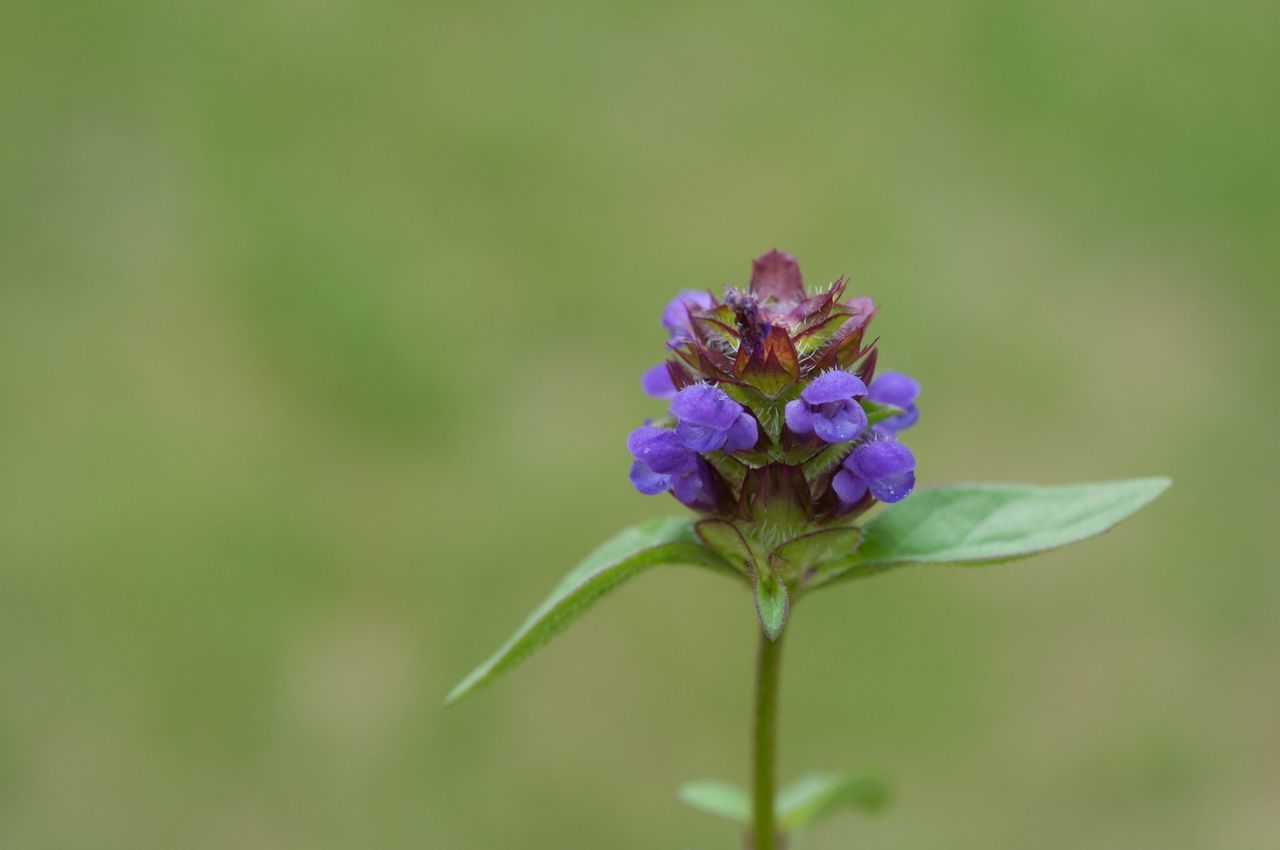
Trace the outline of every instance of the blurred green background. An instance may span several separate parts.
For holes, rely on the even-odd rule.
[[[1280,840],[1280,595],[1275,376],[1280,275],[1280,28],[1266,2],[676,3],[16,2],[0,8],[0,848],[570,848],[731,850],[733,829],[677,805],[673,791],[685,778],[745,776],[754,616],[744,593],[696,570],[652,574],[618,593],[516,674],[456,709],[441,710],[443,693],[498,643],[573,562],[617,528],[679,507],[631,492],[624,434],[660,407],[639,394],[638,376],[662,351],[658,312],[676,289],[746,282],[751,257],[774,245],[796,253],[811,285],[845,274],[881,304],[882,363],[922,378],[925,418],[911,436],[923,483],[990,478],[1058,482],[1169,473],[1176,488],[1109,537],[1027,564],[983,571],[908,571],[813,598],[793,620],[784,690],[783,773],[878,763],[894,777],[899,800],[882,818],[844,817],[814,833],[811,848],[1259,849]]]

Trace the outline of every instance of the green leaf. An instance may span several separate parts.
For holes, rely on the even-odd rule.
[[[730,565],[699,542],[692,531],[694,517],[672,517],[648,521],[622,532],[599,547],[566,576],[555,589],[532,613],[501,648],[457,685],[446,698],[446,703],[452,703],[485,685],[521,662],[607,593],[630,578],[652,567],[675,564],[695,565],[742,578]]]
[[[812,774],[802,777],[779,791],[775,799],[776,815],[780,828],[794,835],[799,835],[822,819],[845,808],[874,812],[883,808],[888,803],[889,795],[886,783],[873,771],[860,771],[848,774]],[[678,790],[679,799],[695,809],[742,824],[750,823],[751,803],[745,790],[734,784],[720,780],[707,779],[688,782]]]
[[[1148,478],[1112,482],[1055,486],[1007,484],[967,484],[924,490],[895,505],[891,505],[865,526],[863,544],[854,556],[822,565],[823,574],[854,576],[875,574],[902,564],[921,563],[946,564],[985,563],[1012,560],[1071,544],[1104,533],[1155,499],[1171,485],[1168,478]]]
[[[879,811],[887,804],[889,797],[887,786],[879,776],[868,771],[844,775],[830,774],[814,774],[803,777],[780,791],[777,798],[777,815],[782,828],[797,836],[822,819],[844,808],[854,808],[869,812]]]
[[[718,780],[697,780],[686,783],[679,789],[678,796],[681,801],[692,807],[707,813],[728,819],[745,825],[750,819],[750,802],[744,790],[730,783]]]
[[[893,405],[880,403],[864,398],[858,401],[867,416],[869,426],[874,425],[886,419],[907,413],[905,409]]]

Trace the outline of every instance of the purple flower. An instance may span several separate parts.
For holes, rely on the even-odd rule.
[[[694,452],[681,444],[674,431],[646,424],[632,432],[628,438],[628,447],[635,459],[630,472],[631,481],[639,492],[646,495],[655,495],[671,490],[679,501],[691,507],[714,508],[714,483],[706,463]]]
[[[915,459],[909,448],[895,439],[883,437],[859,444],[844,462],[841,471],[837,473],[832,482],[833,488],[843,502],[851,504],[863,498],[868,491],[879,501],[890,503],[901,501],[909,495],[915,484]]]
[[[642,377],[641,384],[644,392],[651,397],[662,399],[669,399],[675,397],[676,389],[665,361],[647,370]]]
[[[695,451],[706,452],[722,449],[728,452],[748,450],[754,447],[758,439],[758,427],[755,419],[720,389],[709,384],[695,384],[678,391],[670,406],[670,411],[678,420],[676,434],[683,445]]]
[[[791,431],[798,434],[813,432],[826,443],[839,443],[855,439],[867,425],[867,415],[853,397],[866,395],[868,390],[863,381],[852,373],[841,371],[829,371],[816,378],[801,394],[800,398],[787,403],[784,411],[787,424]]]
[[[672,338],[689,336],[692,332],[690,309],[707,309],[714,305],[714,300],[710,293],[704,291],[684,290],[668,303],[662,314],[662,323],[668,330]]]
[[[919,411],[915,402],[920,392],[920,386],[917,381],[902,373],[889,371],[880,373],[872,382],[868,397],[873,401],[884,404],[888,404],[905,409],[905,413],[879,421],[874,428],[881,433],[891,435],[911,427],[919,419]]]

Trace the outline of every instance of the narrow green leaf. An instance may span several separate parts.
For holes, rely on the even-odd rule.
[[[780,791],[777,798],[777,809],[779,821],[784,829],[797,836],[822,819],[844,808],[852,808],[870,812],[880,811],[887,803],[889,798],[887,786],[879,776],[868,771],[844,775],[830,774],[814,774],[803,777]]]
[[[750,819],[750,802],[744,790],[730,783],[718,780],[697,780],[686,783],[679,789],[678,796],[681,801],[690,806],[707,813],[728,819],[745,825]]]
[[[985,563],[1012,560],[1075,543],[1107,531],[1159,496],[1171,485],[1168,478],[1147,478],[1112,482],[1055,486],[1008,484],[974,484],[949,486],[919,492],[901,503],[891,505],[865,526],[863,542],[856,555],[821,566],[824,575],[853,577],[878,573],[902,564],[921,563],[948,564]]]
[[[521,662],[607,593],[630,578],[652,567],[676,564],[700,566],[741,578],[741,574],[698,541],[693,532],[694,517],[672,517],[648,521],[622,532],[599,547],[566,576],[555,589],[533,612],[502,647],[458,684],[446,698],[446,703],[452,703],[483,686]]]

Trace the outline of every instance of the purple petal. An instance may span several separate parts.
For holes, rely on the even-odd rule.
[[[784,414],[787,426],[793,432],[798,434],[811,432],[813,428],[813,416],[807,404],[800,398],[787,403],[784,409]]]
[[[861,500],[868,490],[867,483],[846,469],[842,469],[832,480],[832,486],[838,496],[843,502],[851,504]]]
[[[647,370],[642,377],[641,385],[644,392],[651,397],[662,399],[669,399],[675,397],[676,389],[665,361]]]
[[[644,461],[636,460],[632,465],[630,472],[630,479],[636,490],[645,495],[657,495],[669,489],[671,485],[671,476],[655,473]]]
[[[813,418],[813,428],[818,437],[829,443],[845,442],[856,438],[867,425],[867,417],[860,405],[852,401],[847,401],[835,414],[830,416],[815,414]]]
[[[695,384],[678,391],[670,406],[670,412],[683,423],[709,427],[723,432],[732,426],[744,409],[720,389],[708,384]]]
[[[823,373],[812,382],[801,394],[802,398],[812,406],[866,395],[868,391],[863,381],[851,373],[837,370]]]
[[[743,412],[728,431],[724,448],[726,452],[745,451],[754,448],[759,437],[758,426],[755,420],[749,413]]]
[[[691,507],[714,507],[713,486],[705,462],[699,461],[693,471],[676,477],[672,480],[672,489],[676,498],[685,505]]]
[[[867,483],[873,496],[881,502],[892,503],[903,500],[912,492],[915,482],[915,476],[913,470],[900,474],[872,480]]]
[[[917,405],[910,405],[902,415],[887,418],[877,423],[876,428],[879,432],[891,435],[911,427],[919,420],[919,411]]]
[[[684,290],[668,303],[662,314],[662,324],[674,335],[683,335],[691,331],[691,323],[689,313],[690,308],[699,309],[707,309],[713,305],[714,300],[710,293],[704,291]]]
[[[878,439],[859,445],[845,462],[845,467],[870,482],[886,479],[912,472],[915,467],[915,459],[909,448],[904,444],[893,439]]]
[[[643,462],[659,474],[667,475],[686,471],[692,467],[694,456],[680,441],[676,433],[672,430],[646,425],[635,430],[628,436],[628,448],[636,459]]]
[[[681,421],[677,426],[676,434],[683,445],[696,452],[705,452],[718,450],[723,447],[727,439],[727,431]]]
[[[753,261],[753,271],[749,290],[760,302],[772,298],[780,304],[787,305],[797,304],[805,299],[804,285],[798,264],[793,256],[773,248]]]
[[[900,372],[887,371],[879,374],[871,384],[869,396],[872,400],[881,403],[894,405],[905,409],[914,403],[920,392],[920,385],[916,380]]]

